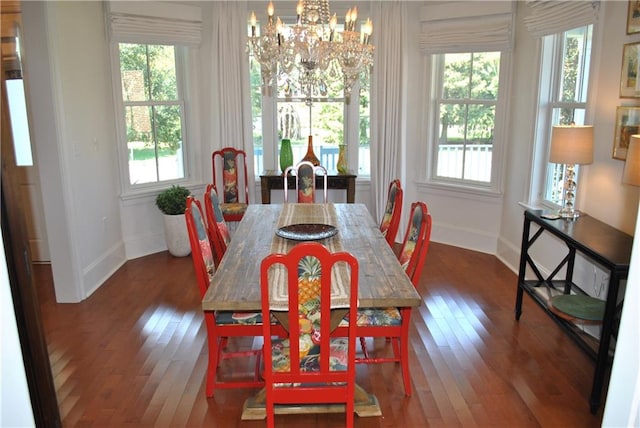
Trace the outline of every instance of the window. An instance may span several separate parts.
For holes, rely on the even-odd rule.
[[[357,150],[353,147],[348,149],[348,153],[357,153],[357,159],[348,159],[349,169],[357,171],[357,176],[370,176],[370,141],[369,80],[361,76],[360,82],[353,88],[350,102],[346,104],[343,92],[343,82],[338,73],[328,73],[328,79],[315,95],[311,103],[306,99],[299,85],[299,78],[294,74],[278,78],[276,91],[274,97],[263,96],[259,62],[250,55],[250,72],[254,154],[254,172],[257,177],[266,170],[279,170],[279,143],[282,138],[289,138],[292,144],[294,163],[299,161],[306,155],[309,134],[313,137],[314,152],[330,173],[335,173],[340,144],[357,145]]]
[[[541,66],[542,75],[549,77],[541,79],[538,120],[540,130],[537,144],[544,149],[545,170],[542,187],[542,203],[561,205],[565,170],[565,165],[548,162],[551,131],[553,125],[585,125],[586,107],[593,26],[589,25],[560,33],[543,37],[542,61]],[[580,172],[577,166],[576,173]]]
[[[184,147],[184,101],[181,96],[179,63],[177,59],[180,48],[169,45],[159,45],[120,43],[118,46],[122,101],[128,159],[129,186],[181,179],[185,177]]]
[[[438,115],[439,126],[436,135],[432,136],[435,143],[433,180],[469,184],[486,187],[492,183],[493,169],[494,140],[496,125],[496,115],[500,77],[501,52],[475,52],[473,53],[451,53],[436,55],[434,63],[436,68],[435,76],[437,92],[435,109]]]

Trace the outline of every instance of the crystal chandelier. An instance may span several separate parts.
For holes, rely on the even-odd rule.
[[[300,0],[297,5],[297,22],[291,26],[284,25],[278,16],[274,21],[274,6],[270,0],[267,10],[268,18],[266,26],[262,26],[258,35],[256,15],[253,11],[250,17],[251,33],[248,44],[251,51],[261,67],[263,95],[271,95],[271,91],[279,78],[297,74],[298,85],[308,103],[321,96],[326,96],[328,78],[341,77],[344,85],[344,96],[348,104],[353,85],[362,73],[368,73],[373,61],[374,46],[370,44],[372,24],[369,19],[361,25],[360,32],[356,32],[357,8],[349,9],[345,17],[344,30],[340,32],[336,30],[337,22],[336,14],[330,16],[328,0]]]

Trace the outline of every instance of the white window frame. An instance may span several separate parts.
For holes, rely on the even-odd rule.
[[[263,171],[257,171],[256,180],[259,180],[259,175],[267,171],[280,171],[278,152],[279,144],[277,122],[277,102],[286,102],[287,100],[277,98],[277,88],[272,90],[273,96],[262,94],[262,115]],[[357,81],[353,86],[349,103],[343,102],[343,134],[346,140],[348,169],[358,175],[358,180],[368,181],[371,175],[362,175],[358,172],[359,142],[359,121],[360,85]],[[347,10],[346,5],[342,6],[338,4],[336,9],[332,8],[331,12],[343,17]],[[358,3],[358,14],[360,20],[365,20],[368,15],[367,9]],[[296,16],[279,16],[287,24],[295,22]],[[335,99],[330,99],[326,101],[338,101]]]
[[[115,119],[118,141],[117,147],[122,197],[133,196],[162,190],[172,184],[179,184],[185,186],[198,185],[198,171],[196,159],[198,148],[191,144],[191,141],[197,141],[197,129],[193,124],[198,120],[194,117],[195,111],[190,106],[195,98],[193,84],[194,80],[191,75],[195,69],[195,59],[194,48],[179,45],[172,43],[144,42],[137,40],[131,42],[123,41],[112,41],[110,48],[113,82],[113,89],[115,109]],[[127,43],[157,45],[173,45],[176,53],[176,81],[178,93],[178,99],[182,107],[182,143],[184,170],[184,178],[137,184],[131,184],[129,174],[129,152],[127,146],[127,141],[125,117],[125,105],[122,94],[122,81],[120,64],[119,43]]]
[[[564,34],[570,31],[587,26],[585,25],[545,36],[541,39],[540,60],[540,75],[535,135],[534,140],[534,156],[530,196],[530,205],[556,210],[560,208],[562,203],[561,199],[557,202],[548,199],[548,188],[554,184],[550,176],[553,169],[560,168],[562,172],[560,176],[564,177],[565,165],[560,165],[549,162],[550,143],[552,126],[557,124],[558,119],[553,111],[562,108],[570,108],[584,111],[582,123],[578,120],[575,124],[579,125],[592,123],[588,100],[589,87],[594,54],[593,49],[595,41],[595,25],[587,24],[592,26],[591,30],[590,59],[586,83],[587,88],[583,89],[587,95],[583,101],[569,102],[559,101],[560,80],[562,76]],[[575,172],[579,177],[579,166]]]
[[[462,179],[454,179],[437,176],[437,158],[440,127],[439,108],[439,100],[441,100],[442,80],[444,61],[444,54],[449,53],[460,53],[458,52],[447,52],[431,55],[431,69],[429,73],[431,80],[432,95],[429,108],[430,126],[430,131],[427,135],[428,155],[427,180],[428,184],[450,188],[457,188],[482,193],[501,194],[502,188],[504,140],[506,135],[507,111],[507,106],[510,70],[512,66],[512,56],[510,52],[502,50],[500,54],[500,63],[498,93],[495,103],[494,134],[491,167],[491,177],[488,183]],[[483,51],[475,51],[479,53]]]

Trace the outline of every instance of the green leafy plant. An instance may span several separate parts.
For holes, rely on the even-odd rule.
[[[187,198],[190,194],[190,191],[184,187],[176,185],[172,185],[171,187],[159,193],[156,199],[156,204],[162,213],[169,215],[177,215],[184,214],[186,207],[186,202]]]

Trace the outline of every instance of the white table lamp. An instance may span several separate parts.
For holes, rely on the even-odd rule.
[[[579,217],[580,213],[574,209],[574,205],[577,187],[577,183],[575,177],[575,165],[590,164],[593,162],[593,126],[563,125],[553,126],[552,133],[550,155],[549,161],[553,163],[566,164],[565,176],[563,194],[563,203],[559,215],[564,218],[574,219]]]

